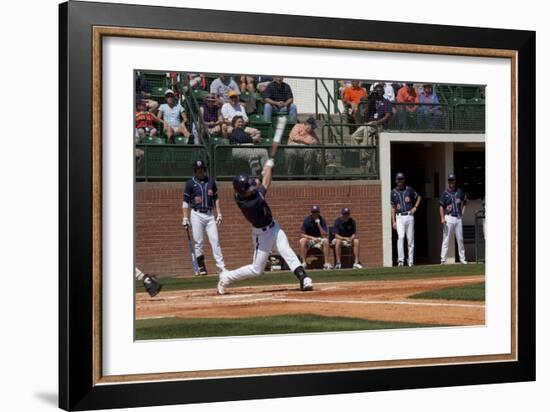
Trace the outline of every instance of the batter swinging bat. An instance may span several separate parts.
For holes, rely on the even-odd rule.
[[[193,242],[190,235],[189,230],[189,228],[185,228],[186,231],[188,239],[189,250],[191,257],[192,261],[192,265],[195,277],[196,276],[200,275],[199,274],[198,262],[197,261],[194,250]]]
[[[286,116],[282,116],[278,118],[275,132],[272,144],[270,155],[271,158],[275,158],[277,150],[282,138],[285,127],[287,122],[287,118]]]

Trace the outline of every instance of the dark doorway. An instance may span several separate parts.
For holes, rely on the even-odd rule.
[[[415,215],[415,264],[423,264],[430,263],[428,255],[428,244],[427,218],[428,214],[426,205],[424,201],[426,197],[425,189],[426,185],[426,169],[425,165],[430,151],[430,146],[420,143],[396,143],[391,143],[391,176],[392,188],[395,187],[394,177],[396,173],[401,172],[405,174],[406,180],[406,185],[412,187],[423,198],[423,202],[418,210]],[[397,232],[392,229],[392,261],[395,266],[397,263]],[[407,246],[405,241],[405,255],[407,258]],[[388,201],[387,206],[391,207],[389,200],[389,194],[387,194]]]

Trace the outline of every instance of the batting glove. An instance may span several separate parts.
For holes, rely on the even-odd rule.
[[[182,226],[186,229],[188,229],[190,224],[189,221],[189,219],[184,217],[182,221]]]
[[[275,163],[274,164],[274,159],[271,158],[267,160],[264,166],[265,167],[270,167],[270,168],[274,167]]]
[[[216,223],[218,226],[221,225],[223,218],[222,219],[222,215],[220,212],[218,215],[217,213],[216,219]]]

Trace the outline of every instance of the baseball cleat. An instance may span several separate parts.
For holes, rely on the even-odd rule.
[[[411,262],[409,262],[408,265],[409,267],[413,267],[415,265]]]
[[[464,260],[464,261],[459,262],[462,264],[468,264],[468,262]]]
[[[162,285],[156,281],[156,277],[154,276],[149,275],[145,275],[143,279],[143,284],[148,294],[152,297],[156,296],[161,290],[162,289]]]
[[[354,269],[361,269],[364,267],[359,263],[354,263],[353,268]]]
[[[324,263],[323,270],[332,270],[333,268],[333,267],[330,263],[326,263],[325,265]]]
[[[397,264],[398,267],[403,267],[404,265],[404,263],[402,262],[398,262],[398,266]]]
[[[225,293],[225,287],[226,285],[224,281],[220,279],[217,285],[217,293],[220,295],[224,295]]]
[[[342,268],[341,263],[336,263],[334,267],[334,269],[338,269],[337,270]]]
[[[301,290],[304,291],[312,291],[313,289],[313,283],[312,279],[308,276],[305,276],[301,282]]]

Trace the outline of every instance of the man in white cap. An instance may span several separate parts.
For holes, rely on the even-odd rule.
[[[462,217],[464,213],[467,201],[466,197],[463,191],[456,187],[456,177],[452,172],[448,176],[448,188],[440,195],[440,220],[443,227],[443,236],[441,252],[441,264],[447,264],[448,251],[450,238],[454,231],[458,247],[460,263],[467,264],[463,239],[463,234]]]
[[[159,119],[164,121],[164,132],[168,138],[168,140],[171,144],[176,136],[184,135],[188,139],[191,135],[186,127],[185,122],[186,118],[184,109],[179,102],[176,101],[174,90],[168,89],[164,94],[166,102],[159,107]]]

